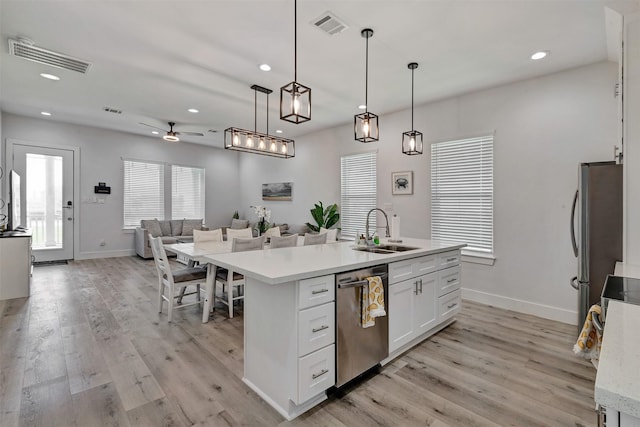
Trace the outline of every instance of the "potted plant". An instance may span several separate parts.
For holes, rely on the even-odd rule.
[[[310,211],[313,218],[316,222],[315,225],[308,222],[306,224],[312,231],[319,232],[322,227],[328,229],[335,225],[339,220],[340,216],[338,212],[338,207],[335,203],[324,208],[322,201],[318,201]]]
[[[269,224],[271,212],[272,211],[261,205],[251,206],[258,217],[258,221],[256,225],[256,229],[261,236],[266,230],[270,228],[270,222]]]

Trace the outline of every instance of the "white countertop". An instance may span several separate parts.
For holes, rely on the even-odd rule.
[[[608,305],[602,349],[596,378],[594,399],[599,404],[640,418],[640,335],[639,331],[640,319],[640,306],[611,300]]]
[[[466,244],[445,244],[438,241],[409,238],[403,238],[399,245],[416,247],[418,249],[390,254],[379,254],[353,250],[354,242],[343,242],[320,245],[273,249],[268,250],[206,255],[202,258],[207,261],[269,284],[276,284],[377,265],[462,248]],[[382,243],[387,242],[384,238]]]

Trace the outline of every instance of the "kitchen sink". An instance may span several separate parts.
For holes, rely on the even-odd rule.
[[[377,246],[365,246],[353,247],[354,250],[383,254],[390,254],[398,252],[402,252],[410,250],[418,249],[419,248],[406,246],[391,244],[384,244]]]

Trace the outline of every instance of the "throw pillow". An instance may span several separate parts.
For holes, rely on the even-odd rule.
[[[183,231],[183,220],[171,220],[170,223],[171,232],[170,235],[175,236],[181,236]]]
[[[160,227],[159,223],[157,219],[152,219],[154,220],[141,220],[141,227],[147,229],[147,230],[151,236],[155,237],[162,236],[162,231]]]
[[[277,226],[280,228],[280,233],[283,234],[287,232],[289,227],[288,228],[288,224],[282,224]]]
[[[162,220],[164,221],[158,221],[162,232],[163,237],[164,236],[169,236],[173,235],[171,233],[170,221]]]
[[[202,225],[202,220],[189,220],[185,219],[183,221],[182,236],[192,236],[193,234],[193,230],[195,229],[200,230]]]
[[[249,225],[249,220],[232,219],[231,227],[229,228],[234,229],[240,229],[247,228]]]

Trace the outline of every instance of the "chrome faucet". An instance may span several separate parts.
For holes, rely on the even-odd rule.
[[[388,238],[391,237],[390,234],[388,217],[386,213],[382,209],[378,208],[374,208],[369,211],[367,215],[365,229],[366,227],[366,241],[368,245],[370,241],[371,243],[372,238],[369,234],[369,222],[370,214],[375,211],[379,211],[384,215],[386,222],[386,236],[384,236]],[[375,228],[384,228],[381,226],[377,227]]]

